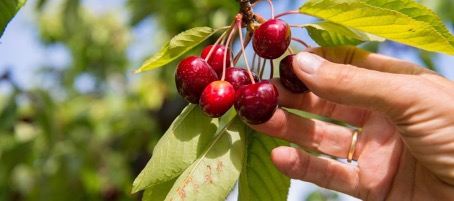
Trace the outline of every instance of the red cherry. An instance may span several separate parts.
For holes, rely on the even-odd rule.
[[[238,90],[241,86],[246,85],[252,84],[252,83],[248,74],[248,72],[246,69],[234,67],[231,67],[226,69],[225,80],[232,84],[235,90]],[[255,72],[251,72],[254,80],[255,82],[259,82],[259,78],[257,74]]]
[[[232,56],[233,56],[231,52],[226,46],[222,45],[216,45],[210,57],[207,62],[211,67],[215,70],[219,77],[221,77],[223,69],[223,67],[224,55],[227,50],[226,61],[226,67],[230,67],[231,65],[231,60]],[[213,45],[209,45],[202,50],[201,55],[202,58],[206,59],[210,51],[213,47]]]
[[[287,56],[281,60],[279,66],[280,80],[283,86],[289,90],[295,93],[301,93],[308,92],[309,90],[305,84],[297,77],[293,69],[293,58],[295,57],[295,53]]]
[[[269,59],[275,59],[279,57],[285,53],[290,44],[291,38],[291,32],[290,27],[287,23],[282,20],[278,19],[271,19],[258,26],[254,33],[252,42],[253,48],[258,55],[264,58]]]
[[[221,117],[223,115],[229,110],[234,103],[235,99],[235,91],[233,86],[229,82],[225,81],[214,81],[207,86],[202,93],[199,103],[202,111],[207,115],[213,118]]]
[[[182,97],[187,101],[195,104],[199,103],[199,99],[202,92],[208,84],[218,79],[216,72],[211,68],[205,60],[199,57],[195,56],[190,56],[180,61],[177,67],[175,74],[175,79],[177,90]]]
[[[235,101],[234,105],[237,112],[241,119],[246,122],[252,124],[259,124],[263,123],[267,121],[271,118],[275,111],[277,107],[277,102],[278,92],[275,86],[268,81],[262,81],[257,83],[241,87],[236,93]]]

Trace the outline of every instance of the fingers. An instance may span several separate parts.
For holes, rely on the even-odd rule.
[[[308,112],[322,116],[338,120],[349,124],[358,127],[362,127],[364,123],[368,118],[370,114],[370,110],[366,110],[356,107],[352,107],[333,103],[333,102],[322,99],[312,93],[295,94],[286,89],[280,82],[277,78],[270,81],[276,86],[280,94],[278,98],[279,105],[289,108],[296,109]]]
[[[295,74],[304,82],[313,93],[322,98],[339,104],[365,108],[375,110],[383,113],[391,117],[398,117],[403,113],[405,109],[417,103],[422,98],[426,98],[423,91],[419,90],[426,87],[431,84],[428,80],[416,76],[397,74],[382,72],[355,67],[351,65],[338,64],[330,62],[320,56],[306,52],[299,52],[293,61]],[[409,83],[413,84],[410,87]]]
[[[417,75],[438,84],[440,87],[453,89],[452,82],[449,80],[444,78],[439,74],[431,70],[422,67],[408,61],[401,60],[383,55],[369,52],[353,46],[343,46],[341,47],[321,47],[306,49],[305,51],[316,54],[334,63],[348,64],[362,68],[372,70],[396,74]]]
[[[432,71],[419,66],[411,62],[401,60],[379,54],[369,52],[362,49],[351,46],[343,46],[341,47],[321,47],[306,49],[305,51],[318,55],[334,63],[344,64],[348,64],[362,68],[383,72],[393,73],[398,74],[421,74],[425,73],[435,75],[439,75]]]
[[[341,163],[331,159],[312,156],[312,155],[301,150],[289,147],[278,147],[273,150],[271,154],[271,158],[276,167],[283,173],[292,178],[310,182],[322,187],[345,193],[357,197],[359,196],[360,186],[359,175],[359,171],[358,167]]]
[[[301,117],[282,109],[278,109],[270,120],[266,123],[258,125],[249,125],[254,129],[265,134],[292,142],[308,150],[340,158],[346,158],[348,154],[349,148],[352,138],[352,129],[324,122]],[[356,149],[354,159],[358,158],[362,150],[365,138],[359,138],[356,145]]]

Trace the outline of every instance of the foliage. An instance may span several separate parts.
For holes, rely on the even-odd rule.
[[[189,50],[193,48],[202,42],[216,32],[213,29],[208,27],[196,27],[181,33],[174,37],[166,44],[165,44],[163,48],[151,58],[146,61],[145,62],[140,69],[136,70],[135,73],[137,73],[159,67],[169,63],[183,54]]]
[[[135,192],[143,188],[143,200],[163,200],[168,196],[178,196],[185,191],[186,200],[209,196],[210,200],[222,200],[230,191],[237,180],[240,187],[239,199],[282,200],[287,196],[289,179],[275,169],[268,156],[272,148],[289,143],[256,133],[231,114],[217,121],[202,116],[197,106],[189,106],[177,95],[173,85],[173,72],[176,62],[167,60],[164,68],[157,68],[139,75],[133,74],[128,70],[137,68],[127,52],[134,38],[132,31],[139,26],[152,26],[156,21],[159,28],[155,33],[160,37],[153,43],[144,43],[143,46],[153,46],[158,50],[171,37],[194,27],[211,27],[218,28],[229,24],[238,10],[238,3],[232,0],[226,1],[200,0],[187,1],[173,0],[127,0],[124,6],[130,13],[129,21],[122,19],[118,10],[100,14],[88,8],[78,0],[38,0],[35,12],[41,42],[47,47],[63,47],[72,59],[63,66],[45,65],[36,74],[38,81],[33,88],[25,88],[14,81],[14,75],[3,69],[0,84],[10,86],[10,93],[0,95],[0,200],[140,200],[142,193],[130,194],[135,176],[145,184],[134,182]],[[334,20],[321,14],[322,21],[303,25],[321,45],[357,44],[368,41],[382,41],[378,33],[345,23],[345,19]],[[404,20],[419,24],[432,18],[431,24],[421,26],[438,31],[448,42],[451,36],[444,32],[440,23],[432,17],[419,17],[405,11],[385,8],[388,13],[404,14],[410,16]],[[216,34],[209,31],[182,48],[185,52],[178,52],[168,59],[199,52],[200,47],[214,42]],[[445,23],[453,25],[452,1],[432,0],[423,1],[443,17]],[[0,2],[0,19],[9,21],[25,1],[13,0]],[[435,54],[418,50],[429,67]],[[184,122],[189,125],[173,131],[167,128],[176,128],[174,120]],[[196,132],[191,135],[190,129],[203,128],[203,136]],[[312,8],[300,8],[305,13],[316,11],[317,5]],[[191,113],[192,118],[176,117],[183,110],[182,114]],[[146,164],[150,157],[155,168],[161,168],[156,171]],[[343,8],[334,6],[329,12],[338,12]],[[0,21],[1,34],[7,23]],[[363,6],[372,5],[371,1],[364,1]],[[318,193],[313,199],[327,196]],[[373,5],[384,8],[391,5]],[[424,14],[433,15],[426,10],[422,10]],[[217,193],[209,194],[213,188]],[[13,12],[3,12],[5,8]],[[179,167],[172,170],[166,167]],[[179,138],[183,133],[186,138]],[[284,1],[289,4],[295,1]],[[145,20],[152,18],[152,22]]]
[[[315,16],[325,20],[373,34],[412,46],[426,50],[440,52],[448,54],[454,54],[454,37],[447,29],[436,15],[428,9],[412,0],[400,1],[395,0],[379,1],[370,0],[366,1],[357,1],[353,0],[334,3],[328,0],[310,0],[300,8],[300,12],[306,14]]]

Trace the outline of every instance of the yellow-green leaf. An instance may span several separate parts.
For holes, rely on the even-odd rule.
[[[253,132],[248,139],[247,166],[243,168],[239,182],[239,193],[238,197],[239,201],[262,201],[287,200],[287,197],[290,185],[290,178],[282,174],[273,164],[270,157],[271,151],[278,146],[289,146],[289,142],[275,138],[273,138],[257,132]]]
[[[152,188],[155,186],[176,178],[194,162],[200,156],[207,145],[213,138],[219,124],[218,119],[213,119],[206,116],[200,109],[198,105],[191,104],[185,108],[182,112],[174,121],[170,127],[161,138],[153,150],[153,156],[138,176],[133,183],[132,193],[148,188]]]
[[[25,4],[26,0],[3,0],[1,1],[0,2],[0,37],[2,36],[5,30],[7,25],[10,21],[16,14],[23,5]]]
[[[310,24],[302,25],[307,29],[309,34],[314,41],[321,46],[329,46],[352,45],[357,45],[364,42],[371,41],[377,41],[381,42],[385,40],[384,38],[371,34],[358,30],[330,22],[322,21],[323,22],[318,22]]]
[[[309,0],[298,10],[302,13],[317,17],[321,19],[366,32],[383,37],[387,39],[395,41],[429,51],[439,52],[454,55],[454,36],[448,31],[435,14],[428,9],[417,3],[411,0]]]
[[[190,29],[179,34],[172,38],[167,44],[163,46],[161,50],[144,62],[140,68],[134,71],[134,73],[138,73],[160,67],[169,63],[183,54],[196,46],[205,40],[217,31],[209,27],[196,27],[191,29]]]
[[[240,174],[243,165],[243,161],[246,149],[245,146],[245,136],[247,125],[241,121],[237,116],[231,122],[224,127],[200,157],[188,168],[181,175],[177,180],[167,196],[165,200],[170,200],[175,201],[179,200],[192,201],[204,200],[217,201],[224,201],[231,191]]]

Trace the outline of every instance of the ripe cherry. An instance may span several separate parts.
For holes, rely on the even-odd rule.
[[[293,59],[295,56],[295,54],[290,54],[281,60],[279,66],[280,80],[283,86],[289,90],[295,93],[301,93],[308,92],[309,90],[305,84],[297,77],[293,69]]]
[[[269,59],[275,59],[279,57],[285,53],[290,44],[291,38],[291,32],[290,27],[287,23],[282,20],[278,19],[271,19],[258,26],[254,33],[252,42],[253,48],[258,55],[264,58]]]
[[[235,91],[233,86],[229,82],[220,80],[216,81],[210,83],[204,90],[201,95],[199,103],[202,111],[207,115],[213,118],[219,117],[226,113],[232,106],[235,100]]]
[[[207,85],[214,81],[218,79],[216,72],[213,70],[205,60],[199,57],[195,56],[189,56],[180,61],[177,67],[175,74],[175,79],[177,90],[182,97],[187,101],[195,104],[199,103],[200,96]]]
[[[242,68],[232,67],[226,69],[225,80],[232,84],[235,90],[238,90],[241,86],[246,85],[252,84],[247,70]],[[251,72],[254,80],[255,82],[259,82],[259,78],[257,74],[255,72]]]
[[[225,46],[223,45],[216,45],[210,57],[207,62],[211,67],[215,70],[219,77],[221,77],[223,69],[223,68],[224,55],[227,50],[226,61],[226,67],[230,67],[231,65],[232,52]],[[202,50],[201,55],[202,58],[206,59],[210,51],[213,47],[213,45],[209,45]]]
[[[278,92],[275,86],[268,81],[262,81],[257,83],[241,87],[236,93],[235,101],[234,106],[238,114],[242,120],[248,123],[253,124],[259,124],[263,123],[267,121],[271,118],[275,111],[277,107],[277,102]]]

